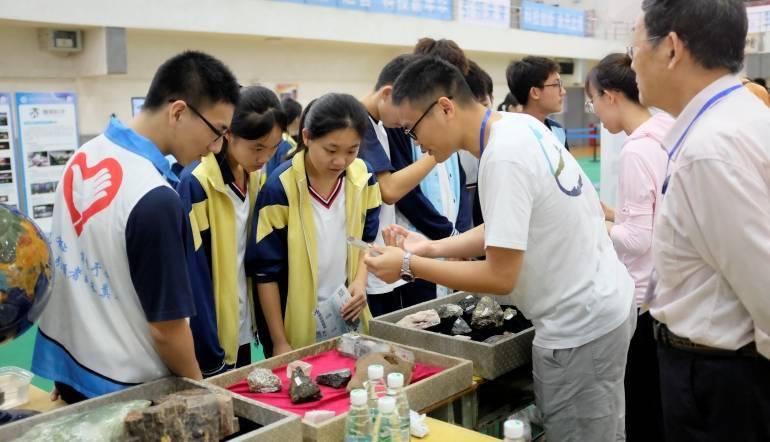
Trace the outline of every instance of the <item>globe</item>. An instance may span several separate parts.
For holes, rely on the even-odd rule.
[[[45,306],[50,295],[53,262],[51,250],[46,238],[34,222],[15,208],[4,204],[0,204],[0,344],[23,334],[38,318]]]

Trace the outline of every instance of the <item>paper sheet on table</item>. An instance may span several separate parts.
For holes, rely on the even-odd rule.
[[[342,306],[346,304],[352,297],[345,285],[340,285],[331,297],[323,302],[319,303],[314,313],[316,324],[316,340],[317,342],[333,338],[349,332],[359,331],[360,327],[360,320],[358,319],[351,323],[344,320],[340,313]]]

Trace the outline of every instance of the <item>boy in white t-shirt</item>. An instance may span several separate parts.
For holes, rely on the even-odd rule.
[[[635,324],[635,315],[631,315],[634,283],[617,257],[606,231],[598,196],[576,161],[543,123],[527,115],[492,112],[476,102],[460,72],[451,65],[434,57],[413,62],[395,82],[393,96],[406,131],[441,163],[460,147],[480,158],[479,187],[481,206],[485,223],[461,235],[433,242],[395,225],[384,231],[385,242],[402,247],[374,248],[382,255],[366,257],[368,269],[385,281],[420,278],[452,288],[509,297],[535,325],[536,335],[533,345],[533,371],[537,404],[543,413],[549,440],[612,440],[624,438],[624,401],[623,380],[627,351]],[[467,258],[486,254],[486,261],[444,261],[431,258]]]

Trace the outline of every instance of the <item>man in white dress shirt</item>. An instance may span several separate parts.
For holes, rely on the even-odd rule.
[[[651,304],[651,314],[656,320],[664,420],[667,440],[721,440],[770,441],[770,236],[770,110],[745,89],[736,75],[742,67],[747,26],[746,8],[740,0],[702,0],[698,1],[644,0],[630,49],[643,103],[663,110],[678,118],[663,144],[670,156],[663,199],[654,228],[653,251],[658,281]]]

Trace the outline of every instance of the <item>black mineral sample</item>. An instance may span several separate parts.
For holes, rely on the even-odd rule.
[[[321,385],[330,386],[330,387],[338,389],[346,386],[352,377],[351,369],[341,369],[321,374],[316,377],[316,382]]]

